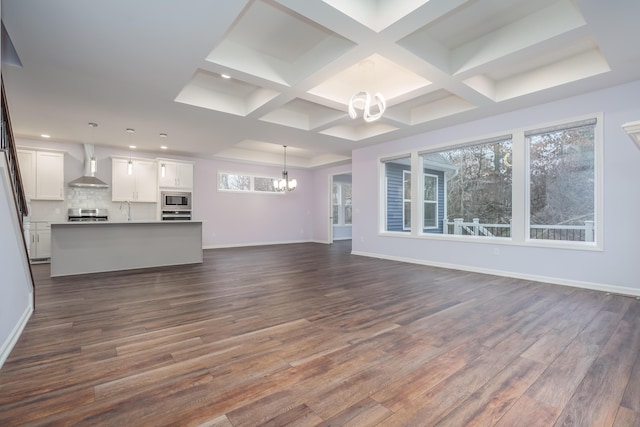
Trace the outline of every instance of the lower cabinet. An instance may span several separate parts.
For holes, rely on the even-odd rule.
[[[29,249],[30,260],[43,260],[51,258],[51,227],[49,222],[31,222],[29,232],[30,236]]]

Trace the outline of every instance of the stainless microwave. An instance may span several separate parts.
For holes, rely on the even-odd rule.
[[[162,191],[161,194],[161,206],[162,210],[192,210],[192,192],[184,192]]]

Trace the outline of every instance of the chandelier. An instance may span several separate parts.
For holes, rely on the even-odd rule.
[[[379,91],[372,94],[368,91],[364,90],[360,90],[351,97],[348,107],[348,112],[351,119],[356,119],[358,115],[357,108],[363,110],[363,118],[365,122],[373,122],[381,118],[386,108],[386,99]],[[362,75],[359,83],[367,86],[374,86],[377,84],[376,80],[375,61],[371,59],[366,59],[359,64],[360,71]]]
[[[359,107],[363,109],[363,119],[367,122],[372,122],[381,118],[386,108],[386,101],[384,97],[381,93],[377,92],[372,96],[376,106],[377,112],[371,112],[372,101],[372,97],[367,91],[360,91],[352,96],[349,102],[349,116],[353,119],[357,118],[357,114],[356,107]]]
[[[285,144],[284,149],[284,165],[282,173],[282,177],[280,180],[276,179],[273,180],[273,184],[276,191],[282,192],[295,190],[297,183],[296,179],[289,179],[288,172],[286,169],[286,150],[287,146]]]

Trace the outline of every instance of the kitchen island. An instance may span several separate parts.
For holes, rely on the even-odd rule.
[[[202,221],[141,221],[119,222],[104,221],[84,222],[63,222],[51,224],[51,277],[164,266],[197,263],[202,263],[203,258],[202,243]]]

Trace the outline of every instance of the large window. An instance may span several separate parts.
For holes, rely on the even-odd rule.
[[[437,184],[437,179],[425,177],[424,184],[425,228],[436,227],[439,214],[443,223],[440,232],[444,234],[467,235],[491,237],[511,237],[512,203],[512,166],[510,161],[512,154],[512,145],[511,134],[499,137],[480,141],[455,148],[433,152],[422,152],[421,156],[424,169],[432,174],[440,174],[445,182],[442,187],[446,210],[437,211],[436,194],[430,190]]]
[[[550,128],[533,130],[525,133],[528,150],[529,168],[529,239],[577,241],[594,242],[595,196],[595,129],[596,123],[595,119],[586,121],[567,124]]]
[[[505,135],[471,141],[445,148],[414,151],[403,156],[381,159],[384,180],[382,206],[385,221],[382,232],[404,232],[413,237],[425,237],[430,235],[457,236],[474,239],[508,239],[514,243],[547,246],[551,245],[584,249],[601,247],[602,229],[602,128],[600,116],[591,117],[543,127],[514,131]]]
[[[334,225],[352,225],[352,183],[335,182],[333,186],[332,204],[333,212],[332,216]]]

